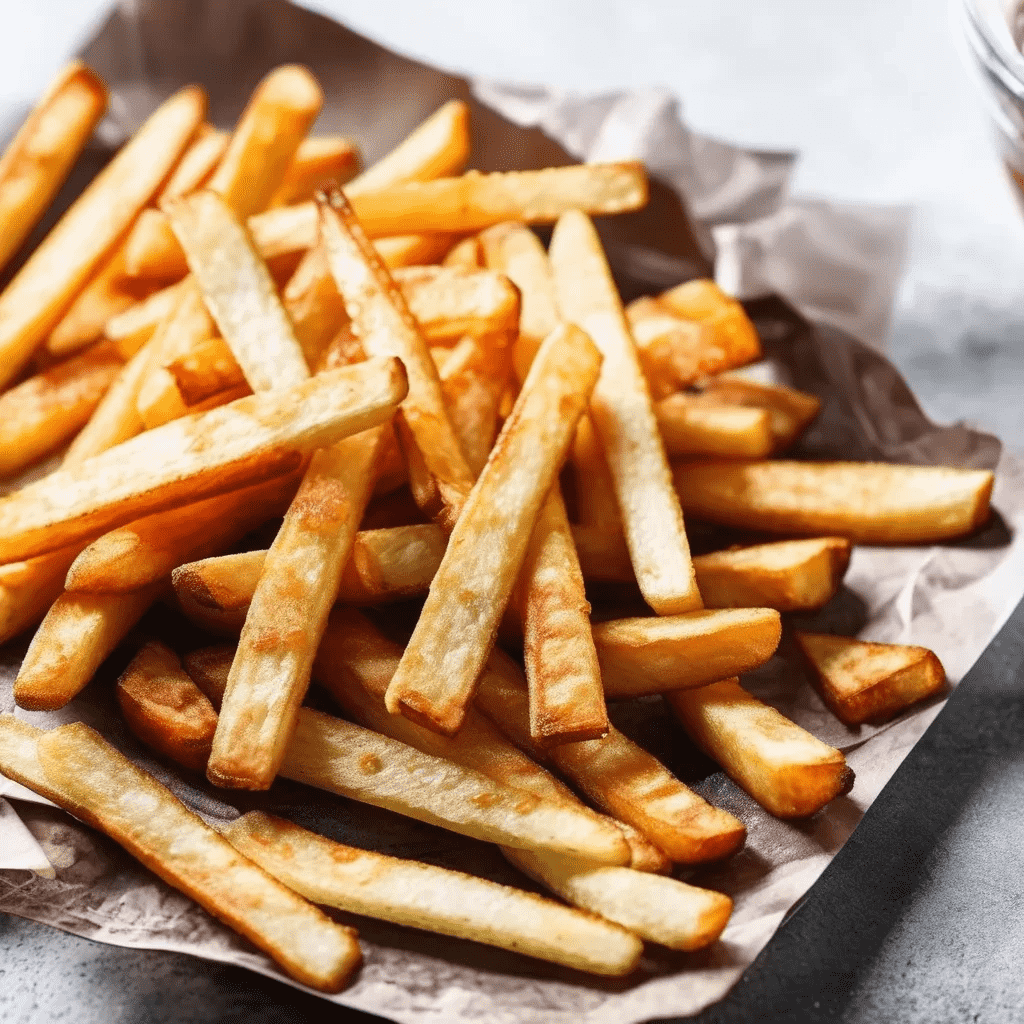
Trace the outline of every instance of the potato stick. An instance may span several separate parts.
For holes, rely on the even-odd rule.
[[[247,385],[244,374],[227,342],[222,337],[210,337],[196,343],[192,350],[175,358],[162,368],[185,404],[194,404],[226,389]]]
[[[292,474],[146,517],[104,534],[82,550],[67,573],[66,588],[71,591],[105,593],[130,591],[164,578],[186,560],[195,560],[201,552],[215,552],[234,543],[266,519],[283,513],[297,489],[298,479]]]
[[[402,406],[398,429],[406,427],[430,477],[436,481],[440,500],[446,508],[460,508],[472,485],[473,477],[455,434],[445,406],[440,381],[426,343],[396,285],[365,236],[342,193],[334,191],[320,207],[322,238],[334,280],[344,300],[365,353],[372,356],[388,355],[401,357],[409,377],[409,392]],[[422,509],[431,499],[413,491]],[[433,508],[430,513],[439,515],[443,509]]]
[[[938,692],[945,685],[945,672],[937,656],[925,647],[867,642],[847,637],[797,631],[794,636],[812,668],[812,680],[826,705],[845,724],[855,726],[867,722],[885,722],[909,706]]]
[[[165,178],[203,117],[206,96],[196,87],[181,90],[165,102],[95,178],[47,236],[0,295],[0,386],[12,379],[60,319],[65,310]]]
[[[300,145],[286,171],[282,181],[267,204],[269,208],[312,199],[317,189],[332,180],[340,184],[348,182],[358,173],[360,166],[360,152],[351,140],[338,136],[317,136],[304,139]]]
[[[202,125],[163,187],[158,194],[157,201],[176,198],[187,194],[205,185],[220,163],[229,144],[230,137],[227,133],[214,129],[208,125]]]
[[[13,714],[0,714],[0,773],[55,803],[59,803],[77,816],[78,806],[49,779],[40,762],[37,749],[38,740],[45,733],[42,729],[16,718]]]
[[[733,901],[724,894],[690,885],[676,879],[641,873],[628,868],[588,865],[569,859],[520,850],[503,849],[503,853],[515,866],[574,906],[587,910],[622,926],[642,938],[677,950],[692,951],[708,946],[719,938],[731,916]]]
[[[60,470],[0,500],[0,559],[11,562],[60,547],[163,509],[198,500],[296,469],[303,454],[374,426],[393,414],[406,389],[404,372],[399,360],[375,359],[355,366],[329,371],[297,386],[239,400],[218,409],[176,420],[87,460],[72,470]]]
[[[182,668],[177,655],[163,644],[153,641],[143,646],[119,678],[116,689],[119,706],[132,732],[149,746],[187,768],[200,774],[204,771],[217,721],[217,715],[208,699],[198,689]]]
[[[479,839],[520,848],[548,850],[603,863],[622,864],[629,856],[622,834],[591,814],[571,807],[542,800],[523,790],[498,784],[479,773],[442,758],[424,754],[407,745],[320,712],[302,707],[280,771],[283,776]]]
[[[292,322],[295,334],[309,367],[321,369],[320,362],[330,343],[348,320],[344,302],[333,279],[324,246],[318,243],[308,250],[282,291],[282,302]]]
[[[0,643],[5,643],[40,621],[50,607],[64,591],[64,578],[79,549],[78,545],[68,548],[63,548],[24,562],[12,562],[0,567]]]
[[[583,417],[577,429],[572,448],[572,463],[576,488],[578,518],[581,524],[618,536],[623,536],[623,525],[614,483],[606,457],[594,426],[593,418],[589,415]],[[636,579],[631,570],[630,579]]]
[[[145,429],[152,429],[188,414],[189,407],[182,395],[172,374],[163,367],[151,367],[141,386],[136,401],[136,408]]]
[[[443,260],[443,266],[447,268],[467,270],[475,270],[484,266],[480,243],[477,235],[472,235],[463,239],[450,248]]]
[[[767,410],[740,406],[707,404],[685,393],[677,393],[655,403],[654,410],[666,452],[671,456],[699,456],[763,458],[771,454],[775,446],[775,437],[771,427],[771,417]]]
[[[774,444],[773,451],[780,451],[792,444],[817,416],[821,407],[821,401],[814,396],[782,385],[766,385],[747,380],[736,374],[725,373],[709,379],[703,383],[702,397],[710,401],[762,409],[769,414]]]
[[[386,696],[389,709],[451,736],[458,729],[490,649],[528,547],[535,520],[562,463],[600,369],[601,357],[588,337],[571,326],[560,327],[543,343],[510,417],[505,423],[485,468],[463,508],[413,634]],[[447,596],[457,592],[461,597],[454,606]]]
[[[126,594],[86,594],[65,592],[56,599],[40,624],[26,653],[14,684],[14,698],[20,706],[29,710],[55,710],[63,707],[87,685],[101,664],[112,652],[158,597],[164,585],[159,582]]]
[[[740,607],[768,607],[783,611],[804,611],[821,607],[835,594],[840,585],[850,560],[851,544],[845,538],[827,537],[804,540],[786,541],[710,553],[693,558],[699,586],[707,608]]]
[[[563,215],[555,229],[549,251],[561,315],[592,334],[604,357],[601,374],[590,405],[590,414],[608,462],[637,581],[644,598],[658,614],[678,614],[701,606],[679,503],[671,485],[671,476],[649,395],[617,293],[599,239],[591,221],[582,212],[576,211]]]
[[[184,280],[155,292],[106,322],[102,335],[116,345],[126,360],[136,353],[152,336],[158,325],[174,311],[185,288],[192,286]]]
[[[13,475],[57,449],[86,423],[121,370],[122,362],[113,346],[105,341],[30,378],[0,395],[0,476]]]
[[[419,234],[384,237],[374,240],[373,245],[385,266],[392,269],[436,263],[443,256],[449,245],[451,236],[438,234]]]
[[[613,727],[604,738],[552,746],[544,755],[592,800],[614,817],[629,823],[679,863],[699,863],[723,857],[735,851],[745,840],[745,826],[730,814],[712,806],[669,773],[660,762]],[[480,682],[475,702],[514,743],[538,757],[542,753],[532,741],[529,729],[529,702],[522,670],[501,651],[494,651]]]
[[[301,704],[309,684],[313,660],[376,478],[376,468],[386,436],[382,428],[374,428],[315,453],[267,556],[241,632],[207,770],[208,779],[221,786],[258,790],[269,788],[277,774]]]
[[[824,743],[745,691],[735,677],[696,689],[671,692],[667,700],[689,735],[739,785],[772,814],[782,818],[798,818],[814,814],[833,799],[849,791],[853,784],[854,776],[842,753]]]
[[[235,847],[283,883],[314,902],[403,925],[484,943],[596,974],[618,976],[630,973],[637,966],[643,948],[638,938],[627,930],[528,892],[455,871],[341,845],[284,820],[259,812],[252,812],[226,826],[221,832]]]
[[[678,616],[620,619],[593,625],[593,633],[607,697],[631,697],[705,685],[732,674],[749,671],[763,664],[775,653],[781,638],[781,621],[778,611],[765,608],[741,608],[687,613]]]
[[[969,534],[987,521],[994,477],[990,471],[874,463],[770,461],[758,462],[731,460],[675,465],[675,484],[686,511],[709,521],[743,528],[801,535],[837,535],[862,544],[917,544],[938,542]]]
[[[352,929],[341,927],[242,855],[167,790],[81,722],[44,733],[37,741],[38,759],[51,785],[66,799],[58,800],[85,822],[110,836],[147,867],[269,955],[295,980],[324,992],[339,992],[362,958]]]
[[[255,392],[292,386],[307,378],[309,371],[302,351],[266,266],[253,249],[244,227],[237,221],[227,203],[214,192],[206,189],[167,206],[172,227],[186,252],[192,271],[211,314],[239,362],[247,381]]]
[[[635,577],[624,537],[620,531],[595,527],[573,525],[571,529],[579,563],[585,579],[589,582],[600,581],[635,583]]]
[[[107,90],[101,80],[81,62],[75,60],[64,68],[22,125],[0,158],[0,269],[17,252],[54,198],[80,155],[107,106]]]

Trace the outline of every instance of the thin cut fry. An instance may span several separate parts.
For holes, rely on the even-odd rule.
[[[0,643],[6,643],[29,627],[37,624],[64,590],[64,578],[78,551],[79,545],[68,547],[22,562],[12,562],[0,567]]]
[[[159,108],[83,192],[0,295],[0,386],[13,378],[58,321],[72,300],[160,185],[205,115],[205,95],[196,87],[177,92]]]
[[[204,186],[218,166],[229,144],[230,136],[207,125],[203,125],[159,193],[158,200],[177,198]]]
[[[586,215],[577,211],[565,214],[556,226],[549,251],[562,315],[592,335],[605,359],[589,410],[608,462],[638,585],[646,601],[660,614],[675,614],[701,607],[701,597],[697,590],[678,498],[672,490],[670,473],[648,392],[618,296],[596,231]]]
[[[675,465],[675,484],[686,512],[711,521],[744,528],[801,535],[838,535],[863,544],[914,544],[938,542],[969,534],[987,521],[994,478],[990,471],[869,463],[768,461],[754,463],[738,460]]]
[[[107,107],[107,91],[101,80],[81,62],[75,61],[64,68],[29,115],[0,158],[0,267],[4,267],[22,245],[63,184]]]
[[[814,396],[783,385],[767,385],[748,380],[737,374],[726,373],[709,379],[703,385],[702,396],[712,402],[718,402],[764,410],[769,414],[775,452],[779,452],[791,445],[816,417],[820,411],[821,401]]]
[[[352,141],[339,136],[315,136],[303,140],[286,171],[283,180],[267,204],[268,208],[312,199],[317,189],[332,181],[342,184],[350,181],[359,171],[360,157],[358,149]]]
[[[462,511],[410,642],[386,696],[389,709],[450,735],[458,729],[490,649],[523,560],[540,507],[555,480],[600,369],[601,357],[588,337],[573,327],[560,327],[543,343],[509,419],[504,425],[487,464]],[[461,599],[453,606],[447,595],[458,593]]]
[[[809,816],[852,788],[854,776],[842,753],[824,743],[745,691],[735,677],[696,689],[675,691],[666,698],[693,740],[712,758],[717,761],[731,778],[771,813],[784,819]]]
[[[772,453],[776,444],[769,412],[763,409],[723,404],[710,404],[688,394],[678,393],[657,402],[654,409],[666,451],[671,456],[694,456],[762,458]]]
[[[616,976],[627,974],[637,966],[642,950],[641,942],[627,930],[530,893],[462,873],[341,845],[284,820],[259,812],[250,812],[227,826],[222,833],[235,847],[289,887],[314,902],[432,932],[469,939],[593,973]]]
[[[581,524],[619,537],[623,537],[623,526],[613,479],[592,417],[588,415],[580,421],[573,444],[572,461],[576,491],[578,519]],[[629,578],[636,578],[631,568]]]
[[[103,336],[117,346],[123,358],[129,359],[151,338],[158,325],[168,317],[177,307],[184,289],[193,286],[184,280],[156,292],[109,320],[104,327]]]

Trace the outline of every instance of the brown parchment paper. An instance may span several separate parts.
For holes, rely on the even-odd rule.
[[[1020,597],[1024,554],[1024,468],[991,437],[962,426],[936,427],[926,419],[896,370],[879,354],[903,257],[908,211],[790,199],[786,192],[794,155],[744,151],[688,131],[673,97],[660,91],[585,96],[532,87],[467,82],[397,56],[317,15],[279,0],[223,3],[203,0],[137,0],[117,9],[83,54],[112,87],[115,103],[99,138],[113,145],[176,86],[198,80],[210,91],[212,120],[229,129],[259,77],[280,61],[302,61],[318,74],[329,100],[318,129],[354,135],[372,162],[450,96],[473,103],[476,166],[485,169],[533,167],[579,159],[644,158],[656,180],[650,209],[600,225],[625,298],[713,270],[721,284],[744,298],[762,336],[768,358],[751,372],[793,383],[822,397],[825,411],[797,455],[997,467],[996,517],[980,535],[953,545],[919,548],[856,549],[843,592],[804,626],[933,647],[956,683],[981,653]],[[939,699],[880,728],[847,729],[826,712],[784,645],[781,654],[743,683],[824,740],[843,749],[858,777],[852,792],[806,823],[782,823],[773,819],[694,751],[657,698],[616,705],[614,720],[709,799],[739,815],[750,831],[746,848],[727,863],[690,876],[735,897],[736,911],[721,943],[699,954],[685,956],[650,946],[640,970],[628,980],[604,981],[484,947],[359,918],[365,965],[351,986],[333,1000],[403,1022],[625,1024],[698,1011],[723,996],[849,836],[864,812],[942,706]],[[182,951],[235,964],[287,981],[271,962],[97,834],[0,776],[0,909],[113,944]],[[229,819],[252,806],[265,807],[342,841],[527,885],[490,846],[283,781],[259,797],[219,792],[154,760],[121,726],[110,689],[126,657],[119,654],[73,704],[57,714],[17,714],[46,727],[77,719],[91,723],[210,821]],[[146,618],[133,639],[165,634],[180,646],[204,642],[158,611]],[[0,710],[15,710],[10,688],[26,642],[0,648]]]

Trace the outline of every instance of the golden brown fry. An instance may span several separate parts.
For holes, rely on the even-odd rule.
[[[177,307],[183,291],[192,284],[182,281],[155,292],[109,320],[104,327],[103,336],[115,344],[125,359],[131,358],[152,336],[158,325],[174,312]]]
[[[185,195],[203,186],[209,179],[220,163],[230,141],[230,136],[207,125],[202,125],[158,195],[158,201]]]
[[[37,744],[44,731],[9,714],[0,714],[0,773],[55,803],[59,802],[68,810],[77,816],[78,806],[48,778],[38,757]]]
[[[117,684],[117,699],[123,714],[133,733],[149,746],[187,768],[200,773],[204,771],[218,717],[209,700],[202,694],[184,671],[176,654],[163,644],[153,641],[144,645],[119,678]]]
[[[0,396],[0,475],[7,476],[18,472],[57,449],[86,423],[121,370],[122,362],[115,348],[104,341],[85,352],[31,377]]]
[[[837,592],[849,563],[852,545],[844,538],[827,537],[804,540],[779,542],[710,553],[693,559],[698,583],[707,608],[766,607],[784,611],[811,610],[822,606]]]
[[[727,373],[708,379],[703,386],[702,395],[706,400],[764,410],[769,414],[775,452],[783,450],[793,443],[818,415],[822,403],[814,396],[783,385],[766,385],[747,380],[736,374]]]
[[[448,247],[450,236],[437,234],[418,234],[386,237],[373,240],[373,245],[385,266],[392,270],[407,267],[435,264],[444,254]]]
[[[81,194],[0,295],[0,385],[12,379],[59,320],[65,310],[164,179],[203,118],[206,98],[199,88],[187,88],[175,94],[158,109]]]
[[[79,61],[74,61],[64,68],[22,125],[0,158],[0,268],[4,267],[25,241],[32,229],[49,206],[84,148],[107,106],[107,89],[97,75]]]
[[[654,410],[667,454],[671,456],[701,456],[755,458],[767,457],[775,449],[775,436],[771,426],[772,418],[766,409],[720,404],[710,404],[688,394],[677,393],[655,403]]]
[[[312,199],[317,189],[332,181],[342,184],[348,182],[358,173],[360,166],[360,151],[351,140],[338,136],[314,136],[303,140],[286,171],[283,180],[267,204],[269,208]]]
[[[70,591],[101,593],[126,592],[163,579],[181,564],[183,559],[194,560],[233,544],[265,520],[285,511],[298,486],[298,479],[292,474],[146,517],[102,535],[82,550],[67,573],[66,588]]]
[[[29,627],[37,624],[64,590],[64,578],[81,545],[68,547],[22,562],[12,562],[0,567],[0,643],[5,643]]]
[[[593,632],[607,697],[631,697],[705,685],[729,675],[752,670],[767,661],[775,653],[781,638],[781,622],[779,612],[766,608],[739,608],[713,611],[709,610],[674,616],[622,619],[595,624]]]
[[[169,371],[162,366],[151,367],[140,388],[136,401],[136,408],[145,429],[152,429],[189,414],[189,407],[178,388],[176,381]]]
[[[592,418],[589,414],[581,419],[573,443],[572,456],[579,522],[583,525],[623,539],[623,526],[613,479]],[[635,579],[632,567],[628,579]]]
[[[674,691],[667,695],[667,700],[693,740],[712,758],[717,761],[731,778],[771,813],[782,818],[797,818],[814,814],[833,799],[849,791],[853,784],[854,776],[842,753],[824,743],[745,691],[735,677],[695,689]]]
[[[608,463],[638,584],[646,601],[660,614],[678,614],[701,606],[678,498],[672,490],[670,472],[648,392],[612,277],[594,226],[584,213],[576,211],[565,214],[556,226],[549,251],[561,315],[590,333],[605,358],[589,410]]]
[[[176,420],[85,461],[73,470],[61,470],[0,500],[0,559],[11,562],[63,546],[162,509],[198,500],[296,469],[304,453],[366,429],[390,417],[407,389],[400,361],[382,359],[326,372],[300,385],[239,400],[221,408]]]
[[[885,722],[907,707],[940,691],[945,683],[945,672],[937,656],[925,647],[867,642],[847,637],[801,632],[796,632],[795,637],[812,668],[812,680],[826,705],[845,724],[853,726],[868,722]]]
[[[448,250],[443,261],[443,266],[447,268],[467,270],[471,271],[479,269],[484,266],[479,238],[475,235],[471,235],[458,242]]]
[[[915,544],[937,542],[969,534],[987,521],[990,511],[989,504],[994,478],[990,471],[871,463],[771,461],[755,462],[734,460],[677,464],[674,469],[675,484],[685,510],[701,518],[743,528],[801,535],[837,535],[862,544]]]
[[[635,969],[643,948],[636,936],[622,928],[531,893],[444,868],[344,846],[263,812],[251,812],[227,826],[222,833],[235,847],[289,887],[314,902],[432,932],[465,938],[597,974],[619,976]]]
[[[84,725],[78,722],[45,733],[37,740],[38,759],[51,785],[66,799],[58,800],[86,822],[111,837],[164,880],[201,904],[206,910],[257,945],[299,982],[326,992],[337,992],[362,959],[353,931],[339,925],[235,851],[233,847],[162,786]]]
[[[615,817],[632,825],[678,863],[698,863],[721,858],[735,851],[745,840],[745,827],[730,814],[712,806],[672,776],[659,762],[613,727],[603,739],[555,745],[546,754],[553,764],[597,804]],[[537,756],[542,754],[530,738],[528,697],[522,671],[502,651],[495,651],[482,675],[475,702],[515,744]]]
[[[449,735],[457,731],[491,647],[527,549],[539,510],[556,477],[600,370],[601,358],[588,336],[569,326],[557,328],[541,347],[509,419],[505,423],[486,466],[464,506],[414,632],[387,694],[388,708]],[[448,594],[459,593],[459,602],[453,605]]]

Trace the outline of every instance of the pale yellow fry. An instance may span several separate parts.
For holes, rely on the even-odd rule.
[[[311,199],[318,188],[330,181],[342,184],[348,182],[358,173],[360,165],[360,152],[351,140],[338,136],[314,136],[303,140],[286,171],[283,180],[267,204],[270,208]]]
[[[619,537],[623,537],[623,526],[614,481],[592,417],[588,415],[582,418],[575,435],[572,452],[572,464],[576,489],[578,519],[581,524]],[[631,571],[629,579],[635,576]]]
[[[768,607],[783,611],[811,610],[823,606],[836,592],[848,567],[852,546],[848,540],[836,537],[784,541],[710,553],[693,558],[699,586],[706,605],[711,608],[738,607]]]
[[[464,506],[410,642],[387,693],[388,708],[449,735],[457,731],[496,636],[496,632],[524,558],[539,510],[556,477],[600,370],[601,358],[590,339],[574,327],[560,327],[543,343],[509,419],[505,423],[484,470]],[[451,602],[450,594],[459,594],[458,602]]]
[[[103,341],[84,352],[29,378],[0,396],[0,475],[8,476],[18,472],[57,449],[86,423],[121,370],[122,362],[115,348]]]
[[[302,351],[266,266],[253,249],[247,233],[225,201],[211,190],[204,190],[167,205],[172,227],[185,251],[194,277],[202,291],[206,304],[222,335],[231,348],[254,392],[295,385],[308,377],[309,371]]]
[[[601,375],[591,403],[591,415],[609,466],[638,585],[646,601],[659,614],[675,614],[701,607],[700,595],[696,585],[679,501],[671,485],[671,476],[649,394],[617,292],[597,234],[588,216],[576,210],[562,216],[555,229],[549,251],[561,315],[591,334],[604,357]]]
[[[283,513],[295,492],[298,482],[293,474],[143,518],[102,535],[81,551],[67,572],[66,587],[69,591],[111,593],[130,591],[164,578],[186,560],[194,560],[229,546],[267,519]]]
[[[78,817],[110,836],[146,866],[266,952],[295,980],[325,992],[339,991],[362,958],[353,931],[335,923],[239,853],[167,790],[86,726],[78,722],[41,735],[37,744],[38,759],[48,780]]]
[[[483,840],[522,848],[550,850],[603,863],[621,864],[629,855],[621,834],[593,816],[570,807],[541,800],[526,791],[494,783],[484,775],[441,758],[424,754],[405,744],[311,709],[302,708],[281,769],[282,776]]]
[[[696,689],[672,692],[666,698],[691,738],[739,785],[772,814],[782,818],[798,818],[814,814],[833,799],[849,791],[855,779],[841,752],[824,743],[788,719],[774,708],[759,701],[743,689],[735,677]]]
[[[230,843],[276,878],[313,902],[395,923],[483,943],[596,974],[617,976],[627,974],[637,966],[643,948],[638,938],[626,930],[531,893],[447,869],[341,845],[284,820],[259,812],[250,812],[221,830]]]
[[[475,234],[463,239],[450,248],[443,260],[443,267],[448,268],[470,270],[478,269],[484,266],[479,239]]]
[[[127,359],[136,353],[152,336],[158,325],[174,311],[185,288],[192,286],[182,281],[155,292],[106,322],[102,335],[117,345],[123,357]]]
[[[78,816],[78,805],[49,779],[39,759],[37,746],[39,738],[44,734],[44,730],[16,718],[11,714],[0,714],[0,773],[55,803],[59,802],[68,810]]]
[[[654,409],[666,452],[671,456],[700,456],[758,458],[768,457],[775,448],[775,438],[771,424],[771,417],[768,410],[722,404],[709,404],[688,394],[680,393],[668,397],[656,403]]]
[[[240,636],[207,769],[207,777],[217,785],[257,790],[269,788],[281,765],[299,707],[308,688],[313,660],[352,548],[359,522],[371,495],[386,434],[380,426],[316,452],[269,551]]]
[[[620,619],[593,625],[593,633],[607,697],[631,697],[705,685],[725,677],[754,669],[768,660],[775,653],[781,638],[781,620],[778,611],[766,608],[739,608],[693,612],[675,616]]]
[[[394,236],[375,239],[373,243],[384,265],[391,269],[435,263],[443,257],[450,243],[450,236],[437,234],[419,234]]]
[[[603,739],[555,745],[545,753],[552,763],[598,805],[617,818],[632,825],[678,863],[697,863],[718,859],[735,851],[744,841],[745,829],[741,822],[725,811],[712,806],[670,774],[658,760],[612,727]],[[542,753],[530,737],[528,696],[522,670],[500,650],[494,651],[477,689],[476,703],[515,744],[539,757]]]
[[[504,854],[515,866],[571,904],[615,922],[641,938],[678,950],[691,951],[703,948],[719,938],[729,920],[733,904],[727,895],[654,874],[643,874],[629,868],[587,865],[574,860],[529,851],[505,849]]]
[[[136,408],[145,429],[152,429],[188,414],[189,407],[182,395],[172,374],[165,367],[151,367],[140,389],[136,402]]]
[[[73,61],[62,70],[24,122],[0,158],[0,267],[4,266],[22,245],[57,193],[89,139],[107,106],[107,89],[97,75],[79,61]]]
[[[857,544],[920,544],[947,540],[970,533],[987,521],[994,478],[990,471],[868,463],[775,461],[755,462],[734,460],[675,465],[675,484],[685,509],[700,518],[733,526],[779,533],[842,536]]]
[[[0,567],[0,643],[5,643],[40,621],[57,598],[63,593],[65,576],[78,551],[78,545],[45,554],[24,562],[12,562]]]
[[[323,244],[319,243],[307,251],[282,291],[282,302],[293,325],[295,335],[304,353],[307,366],[322,370],[321,361],[330,344],[348,320],[344,302],[338,291],[332,275]]]
[[[208,412],[179,419],[89,459],[74,469],[57,471],[0,501],[0,560],[13,561],[62,546],[160,510],[228,491],[297,468],[303,454],[374,426],[390,417],[406,392],[405,374],[399,361],[382,359],[326,372],[300,385],[242,399]]]
[[[213,173],[220,162],[228,146],[230,139],[228,134],[212,128],[208,125],[203,125],[158,194],[157,201],[179,197],[203,186]]]
[[[20,706],[30,710],[55,710],[64,706],[86,686],[101,664],[158,597],[163,586],[162,582],[124,594],[99,594],[63,593],[55,600],[38,628],[26,653],[14,684],[14,698]]]
[[[176,93],[159,108],[81,194],[0,295],[0,385],[11,380],[59,320],[66,308],[161,184],[203,117],[206,99],[201,89],[192,87]]]

